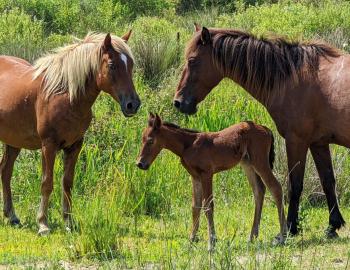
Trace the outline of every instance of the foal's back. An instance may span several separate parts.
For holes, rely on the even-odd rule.
[[[216,132],[205,132],[198,134],[198,138],[190,148],[186,152],[183,159],[198,169],[204,171],[210,170],[213,173],[229,169],[236,165],[243,160],[253,164],[264,159],[268,162],[269,153],[272,141],[271,131],[267,128],[249,121],[245,121],[231,126],[223,130]]]

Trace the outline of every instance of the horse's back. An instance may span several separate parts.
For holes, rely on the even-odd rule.
[[[38,82],[33,80],[33,73],[34,69],[30,63],[22,59],[10,56],[0,56],[0,141],[1,141],[14,147],[31,149],[40,147],[37,134],[36,125],[36,116],[35,105],[37,96]]]

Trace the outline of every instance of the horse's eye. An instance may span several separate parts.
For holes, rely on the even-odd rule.
[[[188,64],[191,66],[195,65],[196,63],[196,59],[195,58],[191,58],[188,60]]]

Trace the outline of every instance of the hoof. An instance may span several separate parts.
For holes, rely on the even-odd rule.
[[[199,242],[199,238],[196,234],[196,236],[191,236],[190,238],[190,242],[193,243],[198,243]]]
[[[327,239],[335,239],[339,237],[339,236],[335,229],[331,226],[330,226],[326,229],[325,234]]]
[[[279,234],[273,239],[272,244],[273,246],[277,246],[284,245],[285,243],[285,237],[283,235]]]
[[[39,229],[38,234],[40,236],[45,236],[50,234],[50,230],[47,226],[43,225],[41,225]]]
[[[16,217],[14,217],[10,219],[9,222],[10,225],[16,227],[20,226],[21,224],[20,220]]]
[[[300,233],[299,232],[297,225],[289,224],[288,225],[289,230],[288,235],[294,237],[292,236],[296,236]]]
[[[211,238],[208,242],[208,252],[210,252],[210,253],[215,251],[215,248],[217,240],[214,236],[213,238]]]

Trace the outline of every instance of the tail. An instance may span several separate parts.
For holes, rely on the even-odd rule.
[[[271,143],[269,155],[269,160],[270,168],[273,169],[273,165],[275,160],[275,156],[274,141],[275,141],[274,138],[273,134],[269,129],[269,132],[271,136]]]

